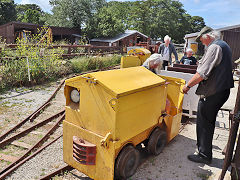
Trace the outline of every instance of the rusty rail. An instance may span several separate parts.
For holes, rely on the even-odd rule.
[[[63,110],[58,113],[38,123],[17,134],[13,136],[8,138],[9,139],[5,139],[5,140],[0,142],[0,148],[2,148],[7,145],[13,141],[18,139],[35,129],[40,127],[51,121],[51,120],[56,118],[61,115],[66,111],[64,110]]]
[[[9,175],[17,168],[23,164],[30,159],[34,157],[43,150],[47,147],[52,144],[56,141],[61,137],[62,137],[62,134],[56,138],[52,141],[42,147],[35,152],[34,153],[23,160],[19,162],[19,163],[12,167],[2,174],[0,175],[0,179],[2,179]]]
[[[46,108],[49,104],[49,102],[53,99],[60,88],[61,88],[65,81],[65,79],[61,81],[61,82],[54,92],[48,100],[43,104],[35,111],[26,118],[12,128],[6,132],[2,135],[0,137],[0,142],[4,139],[11,133],[22,126],[24,124],[29,120],[32,122],[33,120],[34,119],[40,114],[42,110]]]
[[[51,173],[50,173],[47,175],[41,178],[40,180],[48,180],[55,176],[59,174],[61,174],[66,171],[70,171],[74,169],[70,166],[68,165],[66,165],[62,167]]]
[[[15,166],[20,162],[26,158],[30,153],[43,144],[45,140],[47,140],[50,134],[56,130],[59,125],[63,120],[65,117],[65,112],[60,118],[48,132],[34,145],[22,156],[16,160],[16,161],[12,163],[0,172],[0,179],[5,177],[10,173],[13,172],[8,170],[12,169]],[[7,171],[8,173],[6,173]]]

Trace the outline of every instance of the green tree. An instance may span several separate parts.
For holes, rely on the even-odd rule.
[[[198,16],[192,16],[190,20],[191,26],[192,33],[193,32],[199,32],[205,25],[204,19],[202,17]]]
[[[31,23],[38,24],[42,24],[42,26],[45,22],[42,17],[43,17],[45,13],[42,10],[38,5],[34,4],[27,4],[21,5],[23,4],[16,6],[17,16],[17,20],[21,22]]]
[[[52,10],[53,14],[46,14],[47,24],[51,25],[67,27],[76,27],[81,28],[82,32],[90,38],[99,37],[112,37],[128,29],[134,29],[152,38],[162,38],[167,34],[172,37],[172,40],[177,43],[181,43],[184,42],[184,36],[186,33],[190,33],[198,31],[205,25],[203,18],[198,16],[192,16],[186,13],[181,2],[173,0],[149,0],[127,1],[123,2],[113,1],[106,3],[105,0],[92,0],[94,1],[86,0],[50,0],[51,5],[54,6]]]
[[[50,20],[47,21],[48,24],[59,26],[71,27],[84,28],[88,22],[98,10],[99,9],[105,5],[105,0],[50,0],[50,4],[51,4],[53,8],[52,10],[53,14],[51,18],[55,19],[54,21]]]
[[[17,20],[16,19],[16,11],[15,7],[14,0],[1,0],[0,3],[0,25],[13,21]]]
[[[124,32],[124,25],[122,21],[117,15],[114,10],[114,8],[102,7],[94,16],[94,17],[89,20],[83,32],[90,38],[99,37],[113,37],[119,34],[120,33]]]

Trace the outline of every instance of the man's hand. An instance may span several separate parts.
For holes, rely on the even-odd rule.
[[[184,94],[188,94],[188,91],[191,89],[189,88],[185,85],[182,90]]]

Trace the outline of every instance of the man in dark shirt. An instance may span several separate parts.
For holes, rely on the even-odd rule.
[[[190,48],[189,47],[186,51],[186,55],[181,58],[180,62],[181,64],[190,65],[196,65],[197,60],[195,59],[197,58],[193,57],[193,50]]]

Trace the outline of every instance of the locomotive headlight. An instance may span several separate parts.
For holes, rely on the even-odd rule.
[[[75,103],[78,103],[80,100],[80,94],[78,90],[77,89],[73,89],[70,94],[70,96],[71,100]]]

